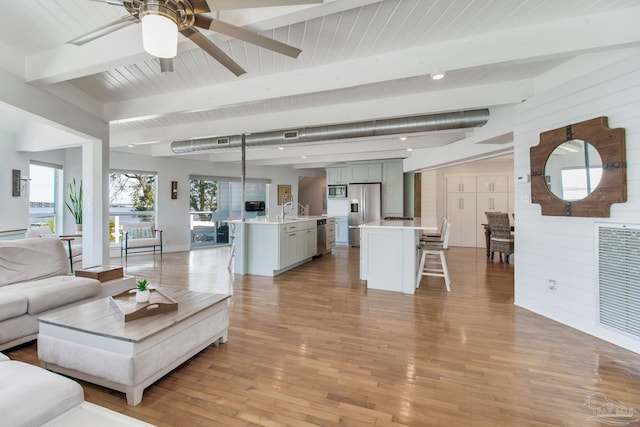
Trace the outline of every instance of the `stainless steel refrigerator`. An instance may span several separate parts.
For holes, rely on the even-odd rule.
[[[381,217],[381,183],[364,183],[362,184],[349,184],[347,193],[349,201],[348,234],[349,245],[355,247],[360,247],[360,232],[359,225],[377,220]]]

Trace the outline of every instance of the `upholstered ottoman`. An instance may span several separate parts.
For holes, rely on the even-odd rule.
[[[38,356],[44,368],[126,393],[128,405],[134,406],[141,403],[144,389],[211,344],[227,341],[229,295],[205,293],[178,289],[162,288],[162,292],[178,302],[177,310],[125,322],[122,315],[108,298],[91,302],[40,317],[40,332],[38,338]]]

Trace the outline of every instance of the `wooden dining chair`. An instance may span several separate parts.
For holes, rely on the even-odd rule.
[[[490,259],[493,260],[494,252],[499,252],[501,263],[504,256],[505,263],[509,264],[509,256],[514,253],[514,237],[511,232],[511,226],[509,222],[509,218],[508,213],[496,212],[485,212],[488,220],[491,234],[490,239]]]

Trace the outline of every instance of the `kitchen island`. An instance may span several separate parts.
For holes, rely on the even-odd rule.
[[[360,279],[367,281],[367,289],[373,289],[384,290],[414,294],[416,287],[416,278],[419,262],[417,248],[419,243],[421,232],[434,233],[438,230],[437,226],[424,222],[419,218],[412,220],[378,220],[361,225],[360,260]]]
[[[239,220],[232,220],[231,224],[234,231],[234,273],[243,275],[248,274],[268,276],[275,276],[298,266],[313,259],[318,254],[318,220],[326,220],[327,228],[323,253],[329,252],[335,245],[335,217],[315,216],[306,217],[289,217],[282,221],[275,218],[261,217],[248,220],[244,223]]]

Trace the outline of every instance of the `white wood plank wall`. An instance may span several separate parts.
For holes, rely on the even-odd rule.
[[[611,128],[622,127],[626,129],[628,202],[621,204],[614,204],[611,209],[611,218],[586,218],[542,216],[539,205],[530,203],[530,184],[515,184],[516,239],[515,304],[639,353],[640,341],[599,326],[597,300],[598,284],[597,273],[596,223],[640,223],[640,55],[634,55],[594,73],[579,77],[568,83],[533,97],[516,107],[514,126],[515,149],[514,154],[514,171],[516,176],[530,173],[529,148],[538,144],[541,132],[600,116],[607,116]],[[556,280],[556,290],[549,289],[549,280]]]

